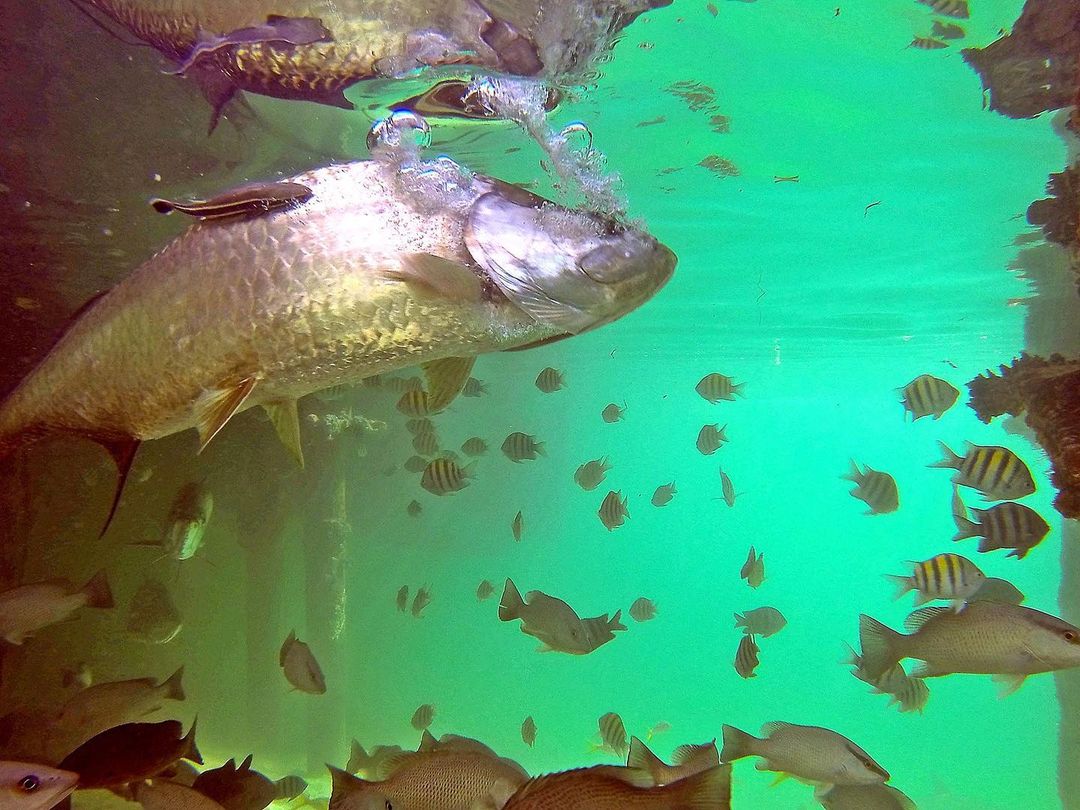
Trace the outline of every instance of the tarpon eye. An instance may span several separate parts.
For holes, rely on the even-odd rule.
[[[1065,630],[1062,635],[1065,640],[1070,643],[1077,643],[1078,639],[1077,633],[1072,630]]]
[[[18,786],[21,791],[27,794],[35,792],[40,786],[40,779],[35,775],[32,774],[25,776],[19,781]]]

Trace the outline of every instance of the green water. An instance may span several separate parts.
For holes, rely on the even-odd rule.
[[[305,617],[303,539],[323,518],[295,508],[284,519],[278,586],[262,591],[250,582],[241,545],[253,520],[230,511],[230,494],[261,487],[242,441],[211,448],[195,470],[209,478],[218,506],[202,555],[176,576],[175,594],[186,628],[167,651],[139,650],[121,662],[105,623],[94,643],[102,676],[135,677],[186,663],[187,718],[199,712],[200,747],[210,764],[254,750],[256,766],[276,776],[301,772],[315,797],[328,793],[322,758],[343,766],[349,740],[414,747],[419,737],[408,721],[422,702],[437,706],[433,732],[473,735],[536,773],[616,760],[590,749],[598,716],[614,710],[639,737],[660,720],[673,728],[649,743],[665,758],[676,745],[719,738],[722,723],[754,731],[777,720],[835,728],[868,751],[922,810],[1038,810],[1057,807],[1057,708],[1052,675],[1037,675],[1004,700],[989,677],[958,675],[932,680],[925,712],[902,714],[849,673],[843,643],[856,644],[860,612],[899,628],[912,602],[894,602],[885,574],[906,572],[905,562],[955,550],[1023,590],[1028,606],[1056,614],[1062,544],[1043,452],[1021,435],[979,422],[962,400],[940,420],[905,421],[897,389],[924,372],[959,386],[1024,349],[1026,283],[1010,268],[1026,208],[1065,161],[1065,145],[1048,118],[1014,121],[984,110],[979,80],[954,47],[934,52],[904,48],[914,35],[929,32],[930,10],[908,0],[716,0],[715,18],[703,2],[678,0],[630,25],[592,89],[554,114],[554,125],[586,121],[636,216],[680,257],[673,281],[642,309],[601,330],[531,352],[482,356],[473,373],[487,384],[487,397],[460,400],[435,420],[445,449],[478,434],[490,445],[469,488],[448,498],[430,496],[405,473],[381,474],[414,453],[394,396],[358,389],[346,403],[389,426],[334,455],[336,468],[281,474],[281,499],[308,474],[347,492],[346,622],[327,669],[333,709],[285,687],[268,645],[264,706],[248,692],[244,634],[257,624],[273,639],[316,632]],[[1024,500],[1055,527],[1025,560],[975,554],[976,539],[953,545],[950,471],[926,467],[941,456],[936,442],[1001,444],[1018,452],[1035,474],[1039,492]],[[622,609],[628,631],[585,658],[537,652],[535,640],[495,616],[506,577],[565,599],[585,616]],[[436,148],[511,181],[547,184],[535,162],[541,154],[511,125],[435,124]],[[251,103],[267,119],[323,143],[362,145],[369,118],[280,102],[256,97]],[[811,788],[792,780],[776,786],[747,759],[734,764],[734,808],[817,808]],[[758,677],[744,681],[731,666],[739,639],[731,614],[766,604],[781,609],[789,625],[761,643]],[[896,476],[902,506],[896,514],[870,517],[842,479],[851,458]],[[165,452],[147,448],[156,483],[136,484],[143,506],[117,519],[120,533],[160,519],[176,475]],[[963,44],[986,45],[1017,18],[1020,0],[978,0]],[[746,384],[744,399],[711,405],[694,393],[698,379],[715,370]],[[519,429],[545,443],[546,457],[515,466],[497,450],[506,434]],[[395,611],[394,596],[402,584],[432,586],[433,600],[420,620]],[[630,519],[610,534],[595,515],[608,488],[628,496]],[[582,492],[572,478],[577,465],[604,455],[614,467],[597,491]],[[768,578],[755,591],[737,576],[751,544],[764,553]],[[695,112],[669,88],[689,80],[715,90],[715,102]],[[707,458],[694,447],[701,425],[726,424],[729,443]],[[564,372],[566,389],[546,396],[532,382],[545,365]],[[660,606],[656,620],[639,624],[625,618],[629,604],[642,595]],[[712,154],[733,162],[739,175],[720,177],[697,164]],[[679,493],[664,509],[649,505],[654,488],[674,479]],[[741,493],[731,509],[720,498],[720,466]],[[310,718],[342,734],[311,747]],[[523,745],[518,728],[528,714],[539,728],[535,748]],[[624,421],[606,425],[599,414],[610,401],[627,406]],[[478,603],[474,591],[483,578],[496,583],[496,598]],[[269,429],[249,416],[251,441],[273,442]],[[514,543],[509,524],[520,509],[526,525],[522,542]],[[132,565],[117,590],[128,596],[140,579]],[[731,120],[727,134],[710,128],[714,114]],[[188,435],[171,443],[178,455],[193,447]],[[413,498],[424,505],[419,519],[405,513]]]

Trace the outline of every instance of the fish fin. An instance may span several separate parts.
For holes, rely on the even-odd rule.
[[[421,739],[417,748],[417,752],[432,751],[438,748],[438,742],[426,727],[422,731]]]
[[[498,616],[501,621],[510,621],[520,617],[521,611],[525,606],[524,602],[519,591],[510,578],[508,578],[505,585],[504,592],[501,598],[498,611]]]
[[[936,667],[925,661],[918,661],[907,676],[911,678],[923,679],[931,677],[936,677],[944,675],[951,674]]]
[[[671,803],[663,806],[683,808],[687,810],[729,810],[731,795],[731,766],[727,764],[715,766],[677,781],[656,790],[670,796]]]
[[[963,461],[963,457],[956,455],[944,442],[940,441],[938,443],[942,451],[943,457],[942,459],[926,466],[933,468],[952,468],[959,469]]]
[[[791,774],[784,772],[777,772],[775,777],[769,787],[775,787],[792,777]]]
[[[891,582],[896,586],[896,591],[894,595],[894,600],[898,600],[910,591],[915,589],[914,580],[913,576],[897,575],[885,575],[885,578]]]
[[[203,765],[204,761],[196,745],[195,737],[197,722],[197,716],[193,721],[187,733],[183,739],[185,745],[183,749],[184,751],[180,758],[186,759],[199,765]]]
[[[672,756],[673,763],[680,765],[686,764],[711,753],[712,755],[711,759],[715,759],[714,764],[719,764],[719,755],[716,748],[716,742],[714,738],[711,742],[702,744],[687,744],[681,745],[674,749]]]
[[[118,476],[113,499],[104,524],[98,536],[99,540],[104,536],[110,526],[118,508],[131,467],[140,444],[139,440],[130,438],[108,440],[104,439],[94,439],[108,451],[116,465]]]
[[[607,623],[609,631],[623,631],[627,630],[626,625],[621,622],[621,609],[616,611],[616,612]]]
[[[362,769],[366,770],[369,765],[371,760],[369,754],[361,744],[355,738],[351,742],[350,753],[346,769],[347,772],[354,774]]]
[[[206,390],[196,401],[194,407],[199,438],[199,453],[201,453],[213,438],[239,409],[251,393],[257,382],[255,376],[248,376],[232,387]]]
[[[902,656],[895,646],[904,636],[869,616],[862,613],[859,624],[860,640],[862,650],[861,669],[872,679],[878,678],[898,662]]]
[[[841,480],[846,480],[858,483],[864,478],[864,474],[860,470],[856,462],[853,459],[849,460],[850,468],[848,472],[840,476]]]
[[[253,754],[249,753],[237,768],[237,772],[241,772],[250,771],[253,760]]]
[[[345,797],[363,790],[368,781],[348,773],[343,770],[327,764],[332,780],[332,788],[330,804],[336,807],[342,802]]]
[[[207,200],[196,200],[181,202],[158,198],[151,199],[150,204],[158,213],[167,214],[177,211],[204,220],[215,220],[265,214],[272,211],[301,204],[314,195],[309,187],[295,182],[283,181],[247,184],[222,193]]]
[[[719,758],[724,762],[731,762],[754,754],[759,739],[748,733],[729,725],[722,725],[722,749]]]
[[[279,666],[284,667],[288,650],[292,644],[296,642],[295,630],[292,630],[283,643],[279,653]]]
[[[113,595],[105,571],[100,569],[85,585],[80,591],[87,596],[87,607],[106,609],[114,607]]]
[[[918,631],[929,621],[942,615],[953,612],[948,608],[937,606],[932,606],[917,610],[910,614],[904,621],[904,628],[913,633]]]
[[[168,679],[161,684],[165,691],[164,698],[180,701],[184,701],[186,696],[182,686],[182,679],[184,671],[184,667],[182,664]]]
[[[299,420],[296,399],[291,399],[265,403],[262,406],[269,417],[278,437],[300,467],[304,469],[304,461],[301,443]]]
[[[664,769],[665,765],[637,736],[631,736],[626,763],[626,767],[642,769],[651,773],[656,769]]]
[[[514,352],[523,351],[548,345],[574,336],[572,333],[563,333],[544,338],[524,344],[524,345],[503,349],[504,352]]]
[[[425,363],[422,367],[427,380],[428,402],[428,413],[438,413],[445,409],[460,393],[469,377],[475,363],[475,357],[449,357]]]
[[[954,516],[954,520],[958,530],[952,539],[955,542],[972,537],[981,536],[982,529],[981,525],[962,516]],[[984,536],[980,542],[979,551],[981,552],[987,550],[983,546],[988,542]]]
[[[1023,684],[1027,676],[1023,674],[1008,674],[1001,673],[992,675],[992,680],[999,685],[999,698],[1004,698],[1018,690]]]
[[[429,253],[418,252],[403,255],[400,268],[386,273],[387,277],[407,283],[421,296],[427,298],[435,298],[456,302],[474,302],[482,300],[482,290],[479,278],[471,269],[457,262]]]

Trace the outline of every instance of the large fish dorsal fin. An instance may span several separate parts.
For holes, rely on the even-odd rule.
[[[152,199],[150,204],[158,213],[167,214],[178,211],[203,220],[216,220],[234,217],[254,216],[303,203],[314,195],[308,186],[288,181],[247,184],[204,200],[175,201],[159,198]]]
[[[427,728],[423,729],[421,739],[417,748],[417,752],[431,751],[436,750],[439,746],[438,739],[437,741]]]
[[[279,439],[301,468],[305,468],[301,444],[298,412],[296,400],[281,400],[274,402],[263,403],[263,407],[269,417]]]
[[[951,608],[933,606],[919,609],[913,612],[905,619],[903,625],[909,632],[914,633],[920,629],[928,622],[941,615],[955,613]]]
[[[719,752],[717,751],[715,738],[712,742],[701,744],[686,744],[678,746],[673,752],[672,756],[672,760],[675,764],[684,765],[701,758],[708,758],[713,765],[719,765]]]
[[[428,397],[427,404],[429,413],[437,413],[443,410],[455,399],[465,386],[475,363],[475,357],[450,357],[425,363],[422,367],[426,377]]]
[[[631,736],[628,754],[626,763],[626,767],[643,769],[651,772],[655,767],[661,770],[666,766],[637,736]]]
[[[194,404],[196,424],[200,439],[198,452],[201,453],[212,439],[239,409],[250,394],[256,383],[256,378],[251,376],[230,387],[206,390]]]

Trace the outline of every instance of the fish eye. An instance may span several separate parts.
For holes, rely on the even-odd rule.
[[[1073,643],[1077,643],[1077,633],[1072,630],[1067,630],[1063,632],[1063,638],[1068,642]]]
[[[18,786],[20,790],[27,794],[35,792],[40,786],[40,779],[35,775],[32,774],[25,776],[19,781]]]
[[[393,806],[391,801],[388,798],[384,803],[384,810],[393,810]]]

